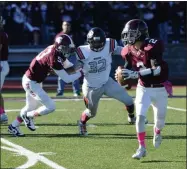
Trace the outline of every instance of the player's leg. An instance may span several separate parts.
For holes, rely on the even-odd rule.
[[[166,115],[167,109],[167,102],[168,98],[167,94],[165,90],[165,88],[159,88],[155,90],[156,94],[156,97],[153,103],[152,104],[153,109],[154,113],[154,129],[153,127],[154,132],[153,143],[154,147],[157,148],[159,147],[162,141],[161,130],[164,128]]]
[[[41,84],[35,83],[37,82],[32,81],[25,76],[24,75],[22,84],[23,86],[25,91],[29,93],[34,99],[35,100],[41,103],[44,106],[42,106],[37,109],[35,109],[31,111],[27,111],[26,113],[21,111],[20,115],[24,122],[27,127],[31,130],[32,130],[31,126],[29,125],[33,123],[33,117],[38,116],[44,115],[50,113],[54,111],[56,107],[54,101],[48,96],[46,92],[42,89]]]
[[[58,85],[57,92],[56,96],[63,96],[64,92],[64,88],[66,83],[59,77],[58,78]]]
[[[85,85],[82,86],[82,87],[84,99],[85,104],[86,108],[81,115],[81,117],[79,123],[79,131],[81,135],[87,135],[86,122],[91,118],[95,117],[96,115],[99,101],[103,94],[104,90],[104,88],[103,87],[96,89],[89,88]]]
[[[31,111],[37,108],[39,103],[39,102],[32,97],[28,91],[26,91],[26,103],[25,107],[22,108],[20,114],[25,114],[25,116],[27,112],[30,111]],[[9,132],[15,136],[21,137],[25,135],[20,131],[19,127],[23,121],[23,120],[19,114],[16,119],[9,125],[8,130]],[[29,125],[28,125],[29,127],[29,129],[30,127],[33,132],[35,129],[35,127],[33,122],[32,119]]]
[[[110,77],[108,81],[104,86],[104,90],[106,91],[104,91],[107,96],[114,98],[121,102],[125,104],[125,107],[128,113],[128,120],[130,124],[134,124],[135,122],[134,107],[134,103],[132,97],[128,95],[128,94],[125,89],[116,82],[111,78]]]
[[[54,101],[52,100],[42,88],[40,85],[41,84],[36,84],[32,85],[31,89],[32,93],[32,97],[43,105],[44,106],[41,106],[37,109],[27,112],[27,117],[32,118],[38,116],[40,116],[48,114],[54,111],[56,108]]]
[[[7,61],[1,61],[0,64],[0,70],[1,68],[0,73],[1,78],[0,81],[0,123],[7,123],[8,121],[8,117],[6,113],[5,114],[4,105],[4,100],[2,94],[2,89],[4,82],[5,78],[7,75],[9,71],[9,66]]]
[[[146,156],[146,150],[145,137],[146,133],[145,128],[145,121],[147,112],[149,107],[151,103],[151,99],[149,89],[139,86],[137,86],[136,93],[135,105],[136,107],[136,127],[137,137],[139,145],[139,147],[136,152],[132,157],[132,158],[139,159],[142,157]]]
[[[72,81],[72,85],[74,96],[75,97],[81,96],[80,95],[80,88],[79,79],[75,80],[73,83]]]

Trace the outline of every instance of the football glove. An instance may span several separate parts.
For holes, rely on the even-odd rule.
[[[139,73],[136,71],[132,71],[128,69],[122,69],[121,73],[125,80],[126,79],[137,79],[139,77]]]

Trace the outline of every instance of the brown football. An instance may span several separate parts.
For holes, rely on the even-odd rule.
[[[132,86],[132,81],[133,80],[129,79],[124,80],[123,76],[121,74],[121,70],[125,67],[121,66],[118,66],[117,70],[116,71],[117,75],[117,79],[116,79],[118,83],[122,86],[123,86],[128,90],[130,90]]]

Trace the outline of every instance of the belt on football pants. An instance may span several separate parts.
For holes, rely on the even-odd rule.
[[[160,88],[165,86],[162,84],[150,84],[148,85],[144,85],[144,87],[151,88]]]

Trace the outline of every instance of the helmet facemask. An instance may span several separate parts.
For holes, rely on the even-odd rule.
[[[61,53],[67,58],[73,54],[75,50],[75,46],[72,44],[71,44],[68,46],[60,45],[57,49],[57,51]]]
[[[105,43],[105,41],[103,41],[99,38],[101,37],[93,37],[93,41],[90,42],[88,41],[89,44],[91,49],[96,52],[97,52],[101,51],[104,47]]]
[[[141,32],[137,29],[138,30],[133,30],[129,29],[131,30],[124,30],[122,33],[122,35],[121,39],[122,37],[122,41],[124,45],[128,44],[133,45],[138,39],[139,41],[140,35],[141,37]]]

